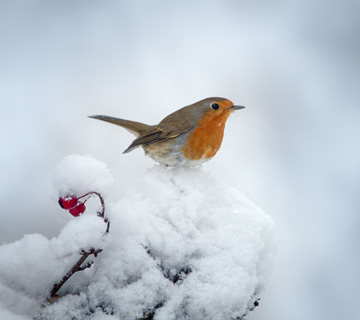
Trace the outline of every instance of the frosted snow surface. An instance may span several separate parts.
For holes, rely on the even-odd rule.
[[[201,168],[167,168],[156,165],[145,173],[135,189],[119,196],[120,200],[115,203],[106,203],[106,214],[111,220],[110,233],[105,235],[105,224],[94,212],[86,211],[84,215],[71,219],[58,236],[49,240],[40,234],[27,235],[20,240],[0,247],[0,319],[140,319],[153,314],[156,320],[186,319],[190,320],[221,319],[240,319],[259,297],[270,274],[275,247],[272,219],[237,190],[213,178]],[[73,155],[64,159],[55,172],[55,184],[62,195],[69,188],[74,194],[90,191],[87,186],[104,193],[111,184],[111,177],[106,165],[90,157]],[[94,261],[93,267],[74,274],[58,293],[64,296],[52,304],[44,302],[52,287],[71,267],[79,259],[79,250],[92,247],[104,249]]]

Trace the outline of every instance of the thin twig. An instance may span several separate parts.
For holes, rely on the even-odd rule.
[[[109,233],[110,223],[109,219],[105,217],[105,203],[103,198],[100,193],[93,191],[91,192],[89,192],[78,198],[79,199],[83,198],[87,196],[95,195],[98,196],[101,203],[102,209],[101,211],[97,212],[97,215],[102,218],[107,225],[106,233]],[[86,202],[88,199],[85,200],[85,201]]]
[[[89,251],[81,250],[80,254],[81,256],[80,258],[74,265],[67,273],[58,283],[54,284],[52,289],[50,292],[50,298],[54,298],[60,289],[67,281],[73,274],[79,271],[82,271],[92,266],[93,262],[89,262],[84,265],[82,265],[89,256],[92,255],[96,258],[99,253],[103,251],[103,249],[97,249],[91,248]],[[80,199],[86,197],[86,196],[97,195],[101,202],[102,210],[96,213],[98,216],[102,218],[107,225],[106,233],[109,233],[110,223],[109,219],[105,215],[105,203],[100,193],[96,192],[89,192],[84,195],[76,199]],[[83,202],[85,203],[88,199]]]
[[[102,249],[98,249],[96,250],[92,247],[90,250],[86,252],[87,251],[82,250],[80,259],[77,261],[67,274],[63,277],[61,281],[55,284],[50,292],[50,297],[53,298],[60,289],[73,274],[79,271],[81,271],[87,268],[90,268],[93,262],[91,262],[83,266],[81,266],[90,255],[94,255],[94,257],[97,257],[98,253],[102,252]]]

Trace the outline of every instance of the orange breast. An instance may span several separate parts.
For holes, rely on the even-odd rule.
[[[225,112],[219,115],[215,115],[211,113],[205,115],[202,119],[199,124],[189,135],[182,148],[185,158],[192,160],[209,159],[213,157],[219,149],[222,143],[225,125],[227,119],[231,112]]]

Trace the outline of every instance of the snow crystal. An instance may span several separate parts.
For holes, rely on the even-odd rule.
[[[138,319],[152,315],[158,320],[187,319],[195,320],[240,318],[251,308],[261,292],[270,274],[274,249],[273,224],[272,219],[239,191],[213,178],[201,168],[166,168],[162,166],[155,166],[144,173],[135,190],[128,190],[117,203],[106,203],[106,213],[111,220],[110,234],[105,234],[105,225],[101,218],[89,212],[69,222],[57,237],[49,240],[40,235],[28,235],[19,241],[0,246],[0,308],[0,315],[13,314],[13,319],[86,319]],[[102,192],[111,179],[106,166],[91,158],[79,156],[71,156],[64,159],[56,171],[56,185],[62,193],[71,188],[75,192],[86,193],[90,188]],[[59,292],[63,296],[54,303],[44,303],[52,287],[71,267],[79,257],[79,250],[91,247],[104,249],[94,261],[92,267],[74,275]]]

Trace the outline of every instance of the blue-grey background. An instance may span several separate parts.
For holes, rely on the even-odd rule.
[[[134,137],[120,128],[86,118],[90,114],[106,114],[154,124],[178,108],[210,96],[223,96],[247,108],[232,115],[227,124],[223,145],[216,157],[202,167],[214,176],[240,189],[272,216],[277,226],[279,249],[274,265],[274,272],[259,307],[248,319],[294,320],[299,319],[359,319],[358,299],[360,255],[360,202],[359,198],[360,180],[360,107],[360,2],[351,0],[195,1],[50,1],[0,0],[0,116],[1,144],[0,171],[0,243],[15,241],[27,233],[41,233],[49,237],[56,235],[64,224],[52,187],[52,172],[62,158],[71,153],[89,154],[106,163],[113,173],[115,184],[111,201],[121,198],[123,189],[132,187],[140,175],[155,163],[138,150],[126,155],[121,155]],[[203,190],[216,196],[222,190]]]

